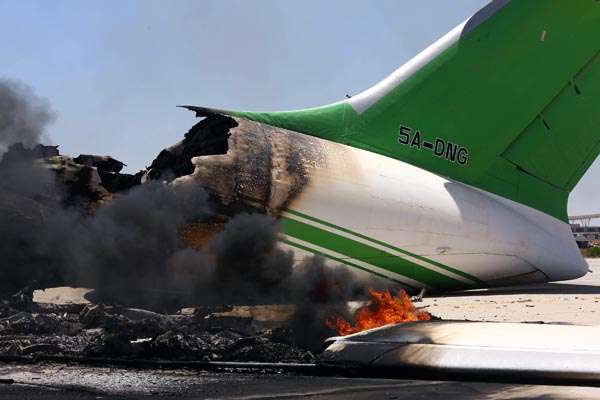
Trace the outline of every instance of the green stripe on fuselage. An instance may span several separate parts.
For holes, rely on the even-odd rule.
[[[302,213],[295,210],[287,209],[285,210],[289,213],[295,215],[344,232],[373,243],[380,245],[423,261],[473,281],[483,288],[489,286],[483,281],[474,276],[455,268],[443,264],[438,262],[394,246],[388,243],[378,240],[348,229],[314,217]]]
[[[305,251],[311,253],[327,258],[348,266],[359,269],[386,279],[390,279],[389,277],[367,269],[347,259],[343,258],[335,257],[330,254],[325,254],[325,253],[310,247],[299,244],[289,240],[285,239],[281,241],[289,246],[297,248]],[[420,287],[415,287],[405,282],[403,282],[393,279],[397,282],[409,288],[414,289],[420,289]]]
[[[461,289],[470,288],[468,284],[428,269],[404,259],[374,248],[360,242],[325,231],[313,226],[291,219],[285,217],[281,219],[283,232],[288,235],[347,256],[387,270],[420,282],[427,286],[438,289]]]

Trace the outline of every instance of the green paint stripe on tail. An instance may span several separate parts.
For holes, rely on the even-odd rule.
[[[329,222],[304,214],[295,210],[287,209],[285,210],[289,213],[321,224],[344,232],[355,236],[362,239],[388,248],[426,262],[475,282],[481,287],[487,287],[488,285],[483,281],[474,276],[455,268],[451,267],[430,259],[407,251],[384,242],[364,235],[346,228],[338,226]]]
[[[376,275],[386,279],[393,279],[389,277],[367,269],[352,262],[347,259],[344,259],[330,255],[331,254],[326,254],[315,249],[310,247],[304,246],[300,244],[287,240],[283,239],[282,242],[288,245],[323,257],[329,259],[333,260],[342,264],[368,272],[368,273]],[[416,290],[421,288],[414,287],[402,281],[394,280],[395,281],[402,285]]]
[[[360,260],[375,266],[423,283],[427,286],[439,289],[460,289],[469,288],[468,284],[431,270],[401,258],[361,243],[295,220],[285,218],[281,219],[283,231],[288,235],[347,256],[354,259]]]

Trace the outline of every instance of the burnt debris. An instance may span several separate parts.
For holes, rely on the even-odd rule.
[[[113,158],[109,156],[90,155],[86,154],[84,155],[80,155],[72,160],[75,162],[75,163],[92,167],[95,167],[99,170],[112,173],[119,173],[125,165],[124,163]]]
[[[95,168],[99,176],[101,185],[110,193],[115,193],[125,191],[141,183],[142,172],[135,174],[120,173],[122,169],[126,164],[109,156],[89,155],[80,155],[72,160],[76,163]]]
[[[314,138],[294,132],[247,120],[217,115],[212,115],[200,123],[207,121],[207,127],[232,121],[235,125],[229,130],[228,149],[226,154],[196,156],[191,159],[194,169],[190,174],[178,177],[173,184],[192,182],[202,186],[217,199],[218,212],[230,216],[243,212],[252,212],[264,214],[277,218],[283,209],[301,193],[308,184],[310,172],[327,164],[327,160],[322,143]],[[215,121],[225,121],[219,124]],[[203,134],[209,134],[204,129]]]
[[[41,175],[46,170],[53,172],[55,182],[48,181],[48,184],[59,185],[66,195],[64,201],[69,205],[85,205],[96,204],[111,200],[113,193],[126,190],[142,182],[140,176],[119,173],[124,164],[108,156],[101,156],[81,155],[75,158],[59,154],[58,146],[49,146],[38,144],[31,148],[25,147],[22,143],[18,142],[9,146],[7,150],[0,159],[0,173],[5,180],[28,170],[37,170]]]
[[[56,354],[88,356],[267,361],[311,361],[313,351],[321,351],[324,338],[335,333],[325,326],[325,319],[333,313],[347,317],[347,301],[367,298],[367,287],[387,287],[388,283],[374,279],[366,282],[344,267],[330,267],[319,256],[295,260],[291,251],[281,246],[278,216],[310,183],[311,171],[327,164],[326,149],[314,138],[254,122],[218,115],[209,116],[192,127],[181,142],[162,151],[147,169],[134,174],[122,173],[125,164],[111,157],[85,154],[74,158],[60,154],[57,146],[42,145],[46,126],[53,114],[47,104],[21,85],[0,80],[0,274],[0,355]],[[58,286],[84,287],[92,289],[85,307],[39,304],[32,301],[34,290]],[[232,315],[215,317],[215,310],[224,307],[289,306],[295,310],[283,325],[257,324],[254,318]],[[192,315],[176,314],[182,307],[196,307]]]
[[[253,327],[245,317],[221,317],[203,313],[165,315],[142,310],[113,306],[91,305],[45,305],[33,312],[14,310],[5,317],[6,309],[2,309],[0,320],[0,354],[5,358],[16,356],[64,356],[78,358],[138,359],[153,360],[293,362],[313,362],[316,358],[311,351],[297,347],[287,327],[264,329]]]
[[[195,170],[191,160],[195,157],[209,155],[219,155],[226,154],[228,150],[228,141],[230,134],[230,129],[237,126],[237,122],[231,118],[220,116],[211,116],[195,124],[185,135],[182,141],[168,148],[161,151],[148,168],[146,176],[151,179],[171,179],[190,174]]]

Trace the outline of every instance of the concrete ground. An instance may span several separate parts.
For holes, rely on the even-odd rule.
[[[541,322],[564,323],[583,325],[600,325],[600,259],[587,259],[591,272],[585,276],[576,280],[554,283],[539,284],[521,287],[478,290],[449,294],[437,297],[426,297],[420,306],[425,306],[429,312],[444,319],[515,322]]]
[[[38,303],[67,304],[87,304],[91,303],[84,297],[92,289],[84,288],[60,287],[56,287],[43,290],[38,290],[34,291],[33,300]]]
[[[195,399],[230,399],[247,400],[270,399],[297,399],[358,400],[369,399],[388,400],[442,399],[446,400],[463,399],[596,399],[600,397],[600,388],[463,382],[426,381],[394,379],[374,379],[288,375],[284,374],[220,373],[212,372],[141,370],[71,366],[67,365],[0,366],[0,378],[13,379],[13,383],[0,384],[0,399],[57,399],[135,399],[158,398]]]
[[[327,399],[412,399],[595,399],[600,398],[600,387],[532,385],[496,383],[444,381],[425,381],[410,379],[373,379],[294,375],[270,373],[224,373],[181,370],[142,370],[50,364],[26,365],[0,364],[0,399],[123,399],[156,398],[201,399],[208,398],[253,400],[257,399],[302,398]],[[524,287],[482,290],[457,293],[436,297],[426,297],[421,304],[434,314],[445,319],[464,319],[484,321],[536,321],[600,325],[600,260],[588,260],[592,272],[581,279],[563,283],[532,285]],[[36,294],[36,300],[49,299],[55,302],[80,302],[82,293],[62,297],[59,290]]]

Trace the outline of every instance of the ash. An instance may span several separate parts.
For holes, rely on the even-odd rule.
[[[84,359],[91,358],[196,361],[247,361],[270,362],[313,362],[315,358],[311,351],[300,347],[295,343],[289,327],[281,326],[269,328],[254,325],[251,318],[211,316],[211,312],[227,310],[233,307],[197,309],[187,315],[177,314],[161,314],[146,310],[104,305],[63,305],[30,303],[24,310],[23,303],[15,304],[13,299],[2,303],[0,323],[0,353],[5,360],[12,357],[61,356]]]

